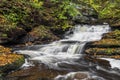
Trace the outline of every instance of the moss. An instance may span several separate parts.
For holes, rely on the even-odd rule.
[[[41,26],[36,27],[29,33],[35,40],[36,41],[39,43],[42,42],[46,41],[44,42],[49,42],[54,40],[58,40],[59,38],[53,34],[50,30],[50,29],[45,26],[41,25]],[[40,42],[38,42],[38,41],[39,41]]]
[[[92,46],[87,49],[86,50],[85,52],[89,55],[94,55],[92,56],[99,58],[103,57],[107,58],[105,57],[110,58],[114,58],[119,59],[120,57],[120,37],[119,39],[120,35],[120,30],[116,29],[118,30],[115,30],[111,32],[104,34],[102,40],[93,42],[89,45]]]
[[[60,3],[54,2],[54,3],[50,1],[34,0],[28,0],[30,1],[24,0],[20,0],[14,1],[16,0],[12,0],[6,1],[8,0],[3,0],[1,1],[0,2],[0,43],[2,44],[6,44],[11,42],[14,43],[19,43],[20,41],[23,42],[23,37],[32,32],[33,31],[39,31],[36,34],[39,39],[41,38],[42,39],[48,41],[48,39],[51,39],[54,34],[60,34],[56,32],[59,31],[63,31],[69,28],[71,24],[72,19],[67,19],[70,17],[66,15],[62,15],[68,18],[66,19],[61,19],[57,17],[59,16],[57,15],[62,14],[62,7],[60,7],[63,3],[58,2]],[[41,25],[49,27],[43,29],[43,27],[39,28]],[[35,30],[35,29],[37,26],[40,30]],[[42,34],[39,34],[39,32],[41,29],[41,31]],[[67,4],[70,8],[69,2]],[[45,35],[48,33],[50,33],[50,35]],[[56,9],[57,6],[60,9]],[[64,13],[68,14],[67,11]],[[59,10],[59,14],[57,14],[58,12]],[[55,38],[54,40],[56,40]],[[47,31],[44,31],[45,30]],[[42,44],[42,41],[41,42]]]
[[[103,39],[99,41],[97,41],[92,43],[91,46],[96,47],[104,47],[102,48],[107,47],[120,47],[120,40],[112,39]]]
[[[108,33],[103,36],[104,39],[115,39],[120,40],[120,30],[117,30],[117,29],[113,31]]]
[[[110,18],[108,19],[113,18],[111,19],[118,17],[119,17],[120,14],[118,13],[120,12],[119,8],[120,10],[119,5],[120,1],[119,0],[111,1],[107,1],[93,0],[89,0],[91,1],[86,0],[89,5],[98,13],[99,18],[104,18],[102,19],[106,18]]]
[[[89,48],[91,49],[87,49],[86,52],[87,54],[91,54],[102,55],[120,55],[120,48]]]

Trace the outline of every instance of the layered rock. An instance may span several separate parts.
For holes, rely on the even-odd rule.
[[[96,47],[107,48],[114,47],[112,48],[116,47],[120,47],[120,41],[115,39],[102,39],[102,40],[94,42],[91,42],[93,43],[88,46],[92,47]]]
[[[102,57],[106,57],[115,58],[119,59],[120,57],[120,30],[117,30],[113,31],[103,35],[103,38],[99,41],[97,41],[89,43],[88,44],[89,47],[85,50],[86,54],[87,54],[91,55],[95,57],[100,57],[98,58]]]

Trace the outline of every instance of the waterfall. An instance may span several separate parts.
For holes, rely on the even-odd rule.
[[[119,64],[120,60],[117,60],[109,58],[100,58],[100,60],[106,60],[108,65],[110,63],[111,66],[107,66],[103,64],[95,63],[86,59],[86,55],[83,53],[84,47],[87,42],[97,41],[101,39],[103,34],[109,32],[110,30],[110,29],[109,25],[105,24],[106,25],[77,25],[71,30],[67,32],[66,31],[65,37],[64,39],[57,41],[55,41],[49,44],[40,45],[36,45],[28,46],[21,50],[17,50],[15,51],[19,53],[17,54],[22,54],[26,56],[25,63],[21,68],[20,70],[10,73],[9,76],[6,77],[5,80],[9,79],[12,80],[22,79],[29,80],[39,80],[37,79],[44,80],[120,80],[120,68]],[[102,63],[101,61],[99,62]]]
[[[59,65],[63,63],[71,64],[75,64],[77,60],[81,58],[83,54],[82,53],[83,48],[86,43],[87,42],[100,40],[102,36],[102,34],[107,33],[110,29],[109,25],[90,25],[92,26],[88,25],[76,25],[73,29],[66,33],[68,34],[65,35],[65,39],[63,39],[58,41],[52,42],[54,43],[47,44],[43,46],[44,45],[40,45],[38,46],[37,44],[37,49],[34,50],[34,49],[31,50],[29,46],[29,49],[23,50],[21,50],[15,51],[21,54],[28,55],[29,57],[28,59],[33,61],[36,60],[40,62],[38,63],[42,63],[50,67],[51,68],[59,68]],[[72,33],[72,34],[70,33],[71,31]],[[33,47],[32,45],[31,47]],[[35,45],[34,46],[35,48]]]
[[[87,25],[81,25],[83,26],[79,25],[76,25],[74,29],[72,30],[73,34],[69,35],[67,35],[65,36],[69,39],[66,40],[80,41],[96,41],[101,39],[102,38],[102,34],[105,33],[109,32],[110,28],[109,25],[91,25],[93,26]]]

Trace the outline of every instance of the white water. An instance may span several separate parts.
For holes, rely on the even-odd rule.
[[[88,26],[90,25],[86,25],[80,26],[82,25],[78,25],[72,30],[70,31],[74,33],[72,34],[67,34],[66,37],[68,39],[65,39],[51,43],[52,44],[48,44],[44,46],[43,46],[36,50],[20,50],[16,52],[20,52],[18,53],[22,54],[31,56],[29,58],[29,60],[36,60],[40,62],[41,63],[43,63],[51,68],[57,68],[59,67],[58,64],[66,63],[73,64],[75,63],[75,61],[81,58],[83,54],[81,54],[81,53],[86,42],[95,41],[100,40],[102,36],[102,34],[106,33],[110,30],[109,25],[97,25],[93,26],[95,25]]]
[[[91,77],[88,72],[71,72],[65,75],[59,75],[54,79],[57,80],[70,80],[68,79],[73,80],[79,80],[75,78],[75,75],[78,74],[83,74],[87,76],[85,79],[79,79],[82,80],[87,80],[91,78]]]
[[[106,60],[110,62],[111,68],[116,68],[120,69],[120,60],[108,58],[100,58]]]
[[[110,29],[109,25],[93,25],[89,26],[91,25],[87,25],[79,26],[81,25],[76,25],[75,29],[71,30],[73,31],[73,34],[71,35],[65,36],[69,39],[66,40],[80,41],[96,41],[101,39],[102,38],[102,34],[105,33],[107,33]]]
[[[106,80],[104,78],[93,75],[91,73],[87,72],[71,72],[65,75],[59,75],[53,80],[88,80],[92,79],[93,80]],[[80,79],[74,76],[79,75],[79,78],[81,76],[81,79]],[[85,78],[82,76],[86,75],[86,77]],[[82,74],[83,75],[81,75],[81,74]]]

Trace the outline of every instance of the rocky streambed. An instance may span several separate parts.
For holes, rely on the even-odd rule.
[[[82,25],[78,25],[75,27],[76,28],[72,30],[73,34],[68,35],[65,37],[69,39],[65,39],[58,41],[56,41],[50,44],[40,45],[35,45],[29,46],[22,48],[16,50],[16,52],[22,54],[26,57],[25,62],[18,70],[11,72],[2,79],[15,80],[72,80],[76,79],[81,80],[83,79],[88,80],[119,80],[120,77],[119,72],[119,63],[116,68],[116,66],[112,66],[111,64],[114,64],[109,61],[109,60],[113,60],[112,58],[115,58],[120,59],[118,58],[119,54],[119,42],[117,35],[119,35],[118,30],[116,30],[108,33],[105,32],[108,32],[109,28],[109,26],[105,25],[100,25],[96,26],[94,25],[90,27],[91,26],[86,25],[80,26]],[[105,33],[107,34],[104,34],[102,40],[101,37],[103,33]],[[117,62],[115,59],[115,64],[119,62],[119,59]],[[114,35],[114,38],[109,36]],[[86,44],[87,41],[89,43]]]

